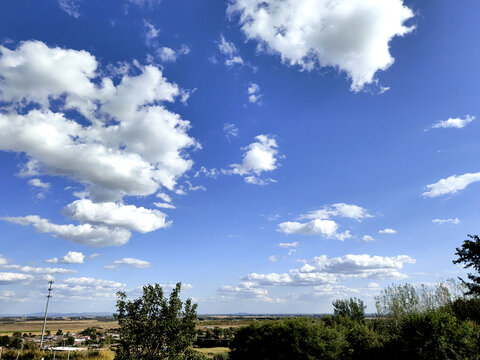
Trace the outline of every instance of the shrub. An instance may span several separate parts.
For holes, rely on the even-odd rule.
[[[252,360],[302,360],[325,359],[339,359],[344,343],[344,338],[335,328],[326,326],[321,322],[299,317],[298,319],[292,319],[273,321],[268,321],[260,323],[256,322],[244,328],[239,329],[230,345],[231,350],[230,357],[233,360],[241,360],[245,359]]]

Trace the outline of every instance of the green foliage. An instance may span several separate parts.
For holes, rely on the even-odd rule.
[[[208,360],[208,358],[204,355],[190,348],[187,348],[182,358],[182,360]]]
[[[379,295],[375,297],[377,312],[378,316],[391,318],[395,320],[399,320],[408,315],[448,307],[452,301],[452,296],[447,286],[443,282],[433,286],[427,286],[423,284],[419,286],[414,286],[410,284],[398,285],[392,285],[382,290]]]
[[[247,327],[238,330],[235,337],[230,344],[230,359],[235,360],[303,360],[326,359],[339,359],[345,341],[342,335],[334,328],[328,327],[322,322],[304,318],[260,322],[255,322]]]
[[[9,336],[5,335],[0,337],[0,346],[3,347],[7,347],[9,346],[11,341],[10,340]]]
[[[340,359],[345,360],[369,360],[381,358],[380,353],[382,344],[379,335],[365,324],[356,323],[350,328],[345,330],[345,335],[346,343],[341,355]]]
[[[230,358],[228,354],[229,353],[218,353],[213,356],[213,360],[229,360]]]
[[[453,315],[442,311],[429,311],[421,313],[409,315],[402,320],[396,342],[396,353],[402,359],[434,360],[439,359],[478,359],[479,351],[479,346],[478,329],[471,323],[458,321]]]
[[[85,336],[89,336],[92,340],[96,340],[97,338],[97,329],[94,327],[90,327],[85,329],[80,333]]]
[[[186,300],[185,307],[179,297],[182,284],[178,283],[169,298],[164,297],[163,289],[158,284],[143,286],[143,296],[134,300],[128,300],[124,292],[117,293],[117,312],[114,317],[119,322],[120,334],[120,342],[116,352],[116,360],[148,360],[165,359],[172,360],[183,359],[187,356],[193,356],[188,349],[195,338],[196,304],[192,304],[190,299]]]
[[[467,235],[471,240],[468,239],[463,242],[462,246],[456,249],[457,259],[452,262],[455,264],[463,263],[466,268],[473,268],[477,274],[480,272],[480,240],[479,236],[475,235]],[[470,273],[466,275],[471,282],[462,281],[468,289],[465,295],[480,295],[480,276]]]
[[[333,302],[334,312],[334,316],[347,317],[355,321],[363,322],[365,315],[365,310],[366,306],[365,306],[363,301],[354,297],[347,299],[338,299]]]
[[[476,298],[460,298],[455,300],[448,308],[453,314],[457,319],[462,321],[467,320],[475,321],[476,323],[480,324],[480,298],[474,297]]]

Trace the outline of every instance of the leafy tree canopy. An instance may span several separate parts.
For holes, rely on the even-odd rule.
[[[456,253],[454,254],[458,256],[458,258],[452,262],[455,264],[463,263],[466,268],[473,268],[478,274],[480,271],[480,239],[478,235],[468,235],[469,239],[465,240],[460,248],[456,248]],[[480,276],[470,273],[466,275],[471,282],[467,282],[461,279],[463,283],[464,283],[468,290],[466,293],[468,295],[480,295]]]
[[[153,360],[162,359],[175,360],[191,358],[192,354],[188,347],[192,345],[196,335],[195,328],[197,304],[192,304],[191,299],[185,300],[185,306],[179,297],[182,284],[178,283],[168,298],[164,296],[163,289],[157,284],[143,286],[143,294],[140,298],[133,300],[127,300],[127,295],[123,292],[118,292],[117,311],[114,315],[119,324],[120,330],[120,343],[117,349],[115,360]]]

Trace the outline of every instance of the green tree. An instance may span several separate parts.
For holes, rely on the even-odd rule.
[[[235,360],[313,360],[319,359],[326,360],[334,360],[339,359],[343,348],[345,347],[345,340],[343,335],[335,328],[326,326],[323,322],[305,318],[290,319],[269,321],[255,322],[246,327],[240,328],[236,333],[234,338],[230,343],[230,359]]]
[[[398,285],[392,285],[384,289],[382,289],[379,295],[375,297],[377,312],[378,315],[395,319],[399,319],[407,315],[419,312],[420,306],[420,299],[414,286],[410,284]]]
[[[365,306],[363,301],[354,297],[347,299],[339,299],[335,300],[332,304],[334,308],[334,316],[338,316],[347,317],[355,321],[363,322],[365,315],[365,310],[366,306]]]
[[[469,239],[465,240],[460,248],[456,248],[457,259],[452,262],[455,264],[463,263],[465,268],[473,268],[477,274],[468,273],[467,276],[470,281],[471,282],[467,282],[461,279],[467,288],[466,295],[480,295],[480,276],[477,275],[480,271],[480,239],[478,235],[468,235]]]
[[[163,289],[157,284],[144,286],[142,296],[134,300],[127,300],[127,295],[123,292],[118,292],[117,311],[114,315],[119,324],[120,336],[120,342],[116,352],[116,360],[149,360],[166,359],[170,360],[185,359],[192,356],[191,352],[186,350],[192,345],[195,338],[196,311],[197,305],[192,303],[191,299],[187,299],[184,305],[179,296],[182,284],[178,283],[168,298],[164,297]]]

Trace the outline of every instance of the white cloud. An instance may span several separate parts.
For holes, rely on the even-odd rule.
[[[320,209],[309,212],[298,217],[299,220],[311,220],[307,222],[291,221],[280,223],[278,226],[278,231],[288,234],[296,234],[314,236],[318,235],[343,241],[352,237],[352,236],[348,230],[342,233],[337,232],[339,226],[336,221],[329,218],[334,217],[341,217],[354,219],[360,221],[365,218],[372,217],[367,210],[357,205],[342,203],[337,203],[330,206],[326,205]]]
[[[317,210],[311,211],[306,214],[300,216],[299,219],[328,219],[333,216],[335,216],[354,219],[360,221],[365,218],[374,217],[369,214],[367,210],[357,205],[351,204],[341,203],[337,203],[332,205],[326,205],[322,208]]]
[[[9,269],[14,269],[22,272],[40,274],[64,274],[75,273],[78,271],[71,269],[60,268],[40,267],[24,266],[12,264],[13,265],[7,265],[3,266],[4,268]]]
[[[247,90],[249,102],[252,103],[257,103],[263,95],[260,92],[260,88],[258,84],[251,82]]]
[[[158,193],[156,196],[165,202],[166,202],[170,203],[172,200],[170,196],[168,194],[164,193]]]
[[[315,286],[335,283],[340,280],[352,278],[402,279],[408,276],[400,272],[404,264],[412,264],[416,261],[409,256],[403,255],[392,257],[371,256],[366,254],[360,255],[349,254],[341,257],[329,258],[326,255],[318,256],[307,262],[299,268],[292,269],[287,273],[276,273],[264,274],[250,273],[241,280],[251,282],[258,285],[295,286]]]
[[[258,50],[276,53],[280,55],[283,63],[300,66],[301,70],[313,70],[316,66],[325,67],[332,67],[345,72],[352,81],[351,89],[358,92],[367,84],[375,82],[375,75],[378,70],[385,70],[393,64],[394,60],[389,51],[389,43],[396,36],[402,36],[412,31],[414,27],[403,26],[406,21],[415,15],[408,7],[404,6],[402,0],[375,0],[367,1],[361,0],[341,1],[319,0],[232,0],[227,9],[228,15],[239,14],[241,28],[248,39],[258,40]]]
[[[176,50],[176,51],[168,47],[162,47],[156,50],[156,53],[159,58],[162,62],[175,62],[178,58],[179,56],[188,54],[190,52],[190,48],[185,45],[182,45],[180,49]]]
[[[156,5],[160,4],[161,0],[129,0],[129,2],[138,6],[142,7],[147,6],[151,8],[153,8],[154,5]]]
[[[218,48],[221,53],[225,55],[226,59],[224,64],[228,67],[230,67],[237,64],[239,65],[243,65],[245,63],[240,55],[238,55],[238,50],[234,44],[233,43],[226,40],[223,35],[221,35],[220,40],[218,44]]]
[[[17,303],[20,302],[24,302],[28,299],[25,297],[21,297],[19,296],[15,293],[12,291],[7,290],[0,292],[0,301],[5,302],[13,302]]]
[[[100,298],[114,299],[117,291],[126,289],[126,284],[116,281],[84,277],[79,277],[77,278],[70,278],[60,281],[55,284],[55,296],[57,299],[76,300],[98,300]]]
[[[35,215],[31,215],[23,217],[4,217],[3,220],[18,224],[25,226],[29,225],[33,225],[37,232],[42,233],[48,233],[57,238],[63,238],[72,242],[96,247],[111,246],[118,246],[126,244],[129,240],[131,235],[130,231],[120,228],[111,228],[103,226],[98,226],[89,224],[73,225],[60,225],[54,224],[47,220]]]
[[[101,256],[102,255],[98,253],[94,253],[90,255],[89,256],[90,259],[94,259]]]
[[[194,177],[196,178],[203,174],[204,175],[207,177],[214,178],[218,177],[219,171],[215,168],[208,169],[204,166],[202,166],[199,170],[195,172]]]
[[[185,181],[185,182],[188,186],[188,190],[191,191],[199,191],[197,190],[205,191],[207,190],[205,186],[203,185],[198,185],[194,186],[190,181]]]
[[[62,283],[70,285],[78,285],[86,287],[100,288],[117,289],[126,287],[125,283],[121,283],[116,281],[85,277],[80,277],[76,278],[70,278],[62,280]]]
[[[368,235],[364,235],[362,238],[362,240],[366,242],[370,242],[374,241],[374,238],[372,236]]]
[[[105,266],[106,269],[112,269],[122,265],[126,265],[131,266],[135,268],[147,268],[151,267],[151,264],[147,261],[142,260],[134,258],[130,258],[129,257],[118,260],[113,261],[112,265]]]
[[[393,234],[397,233],[397,231],[393,229],[389,228],[386,228],[382,230],[379,230],[379,234]]]
[[[171,209],[175,209],[177,208],[173,205],[169,203],[165,203],[155,202],[153,203],[156,207],[160,208]]]
[[[431,128],[462,128],[466,126],[470,123],[475,119],[475,116],[467,115],[466,114],[465,118],[450,118],[446,120],[440,121],[437,122],[432,125],[431,124]]]
[[[30,160],[25,166],[24,175],[43,172],[53,175],[66,176],[86,185],[92,199],[119,198],[123,195],[152,195],[161,185],[172,190],[178,178],[188,170],[193,164],[185,150],[198,145],[187,133],[191,123],[181,119],[179,115],[166,110],[162,103],[174,101],[182,93],[177,85],[167,81],[160,70],[152,65],[144,66],[136,63],[138,76],[124,75],[117,86],[109,77],[101,77],[95,57],[88,52],[48,47],[40,41],[26,41],[13,51],[0,46],[0,82],[1,98],[6,104],[0,115],[0,150],[25,153]],[[90,125],[81,124],[65,116],[64,111],[75,109],[89,121]],[[49,103],[57,99],[61,105],[52,110]],[[41,107],[27,111],[31,102],[38,103]],[[113,125],[109,119],[116,119]]]
[[[263,172],[270,172],[278,168],[278,160],[277,156],[278,152],[278,146],[275,139],[271,136],[267,135],[259,135],[255,137],[256,141],[244,148],[245,152],[243,156],[243,162],[240,164],[231,164],[229,170],[222,170],[226,174],[237,174],[246,177],[244,178],[247,183],[258,184],[264,184],[267,182],[259,178]]]
[[[278,260],[278,259],[277,255],[272,255],[269,257],[269,261],[272,262],[277,262]]]
[[[311,221],[306,223],[294,222],[290,221],[281,223],[278,225],[279,229],[277,230],[286,234],[292,234],[311,235],[309,236],[318,235],[323,235],[327,237],[331,237],[336,234],[338,227],[337,223],[332,220],[327,220],[315,219]]]
[[[294,242],[286,243],[282,242],[277,245],[278,246],[282,248],[294,248],[299,246],[301,244],[298,242]]]
[[[432,223],[440,225],[447,224],[452,224],[456,225],[460,223],[460,222],[459,218],[440,219],[438,219],[438,218],[433,220],[432,219]]]
[[[41,188],[41,189],[46,191],[49,190],[50,186],[50,183],[45,183],[40,180],[41,179],[35,178],[28,181],[28,184],[34,187],[36,187]]]
[[[144,21],[144,25],[146,29],[145,36],[146,45],[149,46],[154,39],[157,38],[160,31],[159,29],[155,28],[155,26],[147,21],[145,19]]]
[[[84,262],[85,255],[83,253],[74,251],[70,251],[66,254],[59,260],[56,258],[51,259],[46,261],[47,262],[51,262],[55,263],[57,262],[69,264],[83,264]]]
[[[217,291],[221,300],[229,300],[238,298],[246,300],[252,300],[266,302],[270,302],[274,301],[268,296],[268,291],[260,287],[256,284],[252,282],[244,281],[236,286],[225,285],[221,286]]]
[[[78,5],[79,0],[58,0],[59,5],[61,9],[67,13],[69,15],[75,18],[77,18],[81,16],[79,8],[79,3]]]
[[[440,180],[436,183],[432,184],[426,186],[427,191],[422,194],[425,197],[430,197],[432,198],[448,194],[454,194],[461,190],[465,189],[469,184],[480,181],[480,172],[476,173],[467,173],[459,176],[455,175]]]
[[[26,274],[7,272],[0,272],[0,285],[5,284],[16,283],[21,282],[25,282],[33,280],[34,278],[32,275]]]
[[[0,266],[8,264],[8,260],[1,254],[0,255]]]
[[[152,210],[141,207],[137,207],[133,205],[126,205],[119,203],[108,202],[100,203],[93,203],[91,200],[85,199],[75,201],[64,208],[62,213],[82,223],[105,225],[111,227],[119,227],[135,231],[141,233],[145,233],[168,227],[172,223],[166,221],[166,215],[158,210]]]
[[[227,139],[231,140],[230,139],[230,135],[232,137],[237,137],[239,132],[239,130],[235,125],[235,124],[228,123],[224,123],[223,130],[225,132]]]

